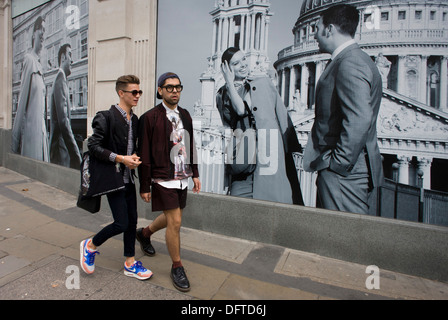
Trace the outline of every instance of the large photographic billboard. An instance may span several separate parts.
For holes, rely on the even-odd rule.
[[[13,152],[34,159],[79,169],[82,142],[86,137],[88,51],[88,0],[54,0],[32,8],[16,6],[16,11],[13,20],[13,99],[12,114],[13,124],[11,148]]]

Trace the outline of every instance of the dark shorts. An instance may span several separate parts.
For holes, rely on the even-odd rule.
[[[187,196],[188,188],[182,189],[174,189],[166,188],[157,183],[153,183],[152,186],[151,200],[152,204],[152,211],[162,211],[175,209],[177,208],[184,209],[186,205]]]

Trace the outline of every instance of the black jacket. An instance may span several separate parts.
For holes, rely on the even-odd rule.
[[[92,122],[93,133],[88,140],[88,148],[91,154],[101,161],[110,161],[109,157],[112,152],[117,154],[126,155],[127,153],[128,136],[129,128],[127,123],[120,112],[119,112],[113,104],[110,109],[105,111],[99,111],[94,118]],[[132,154],[137,151],[138,125],[138,117],[134,114],[131,119],[132,129],[134,141],[133,151]],[[124,165],[121,163],[121,169],[124,170]]]

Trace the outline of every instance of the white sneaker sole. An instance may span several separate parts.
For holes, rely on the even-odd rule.
[[[132,272],[131,272],[124,270],[124,273],[126,276],[133,277],[139,280],[143,280],[142,281],[150,279],[153,275],[152,271],[149,275],[145,276],[141,276]]]

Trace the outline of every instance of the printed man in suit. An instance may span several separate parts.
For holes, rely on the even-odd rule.
[[[58,57],[59,69],[53,85],[53,91],[51,99],[50,154],[50,162],[68,167],[79,168],[81,159],[81,155],[72,131],[70,117],[69,90],[67,82],[67,77],[71,74],[72,56],[70,44],[64,44],[59,50]]]
[[[368,199],[373,188],[381,185],[383,179],[382,160],[377,141],[376,124],[382,96],[382,81],[378,69],[370,57],[360,49],[354,38],[359,21],[359,12],[355,7],[348,5],[335,5],[323,12],[316,27],[315,37],[321,52],[332,54],[331,59],[321,76],[316,87],[315,121],[311,132],[311,136],[304,155],[304,166],[309,171],[318,171],[317,185],[318,193],[318,206],[327,209],[367,214],[369,210]]]

